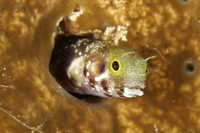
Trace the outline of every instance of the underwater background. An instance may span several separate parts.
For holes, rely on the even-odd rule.
[[[0,3],[0,122],[0,132],[3,133],[39,132],[52,133],[56,132],[60,133],[95,132],[144,133],[162,133],[196,133],[200,132],[200,73],[199,67],[200,63],[200,17],[199,0],[102,0],[41,0],[43,1],[35,0],[28,1],[22,0],[1,0]],[[125,46],[138,52],[145,58],[156,56],[148,61],[149,73],[147,78],[143,96],[131,98],[102,98],[89,96],[83,99],[79,99],[66,91],[61,87],[51,75],[49,71],[49,64],[54,44],[55,34],[57,30],[58,23],[63,17],[71,15],[77,3],[83,9],[83,13],[77,18],[76,22],[81,30],[85,30],[104,29],[109,26],[116,26],[120,25],[128,27],[127,42],[119,42],[119,46]]]

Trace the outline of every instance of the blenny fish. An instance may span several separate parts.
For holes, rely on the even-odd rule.
[[[69,92],[82,94],[85,95],[92,95],[102,97],[129,97],[142,96],[144,92],[140,90],[145,88],[145,82],[147,71],[148,73],[147,61],[141,57],[138,53],[125,47],[115,46],[112,41],[105,41],[93,39],[89,37],[79,36],[74,36],[58,35],[55,40],[55,47],[53,51],[52,58],[50,64],[50,71],[51,73],[61,85],[64,88]]]

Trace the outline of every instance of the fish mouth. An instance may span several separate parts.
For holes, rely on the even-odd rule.
[[[114,97],[129,98],[139,96],[141,96],[145,93],[141,90],[144,89],[146,86],[144,82],[133,82],[130,84],[122,85],[110,86],[106,89],[108,90],[102,89],[104,88],[100,89],[103,91],[99,92],[105,97]]]
[[[134,88],[130,88],[130,90],[127,86],[126,88],[125,86],[123,95],[126,97],[132,97],[141,96],[145,93],[144,92],[140,90],[142,89]]]
[[[146,87],[144,83],[141,83],[140,85],[128,87],[116,87],[115,89],[116,93],[117,91],[118,97],[130,97],[128,98],[139,96],[141,96],[145,93],[141,90],[144,89]]]

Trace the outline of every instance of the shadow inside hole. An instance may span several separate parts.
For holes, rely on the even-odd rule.
[[[103,99],[99,97],[95,96],[87,95],[80,95],[82,94],[67,92],[69,93],[80,100],[90,103],[97,103],[102,101]]]
[[[186,3],[190,0],[180,0],[181,2]]]
[[[190,60],[186,60],[184,63],[184,72],[187,74],[194,74],[197,68],[197,66],[195,62],[195,61],[188,59]]]

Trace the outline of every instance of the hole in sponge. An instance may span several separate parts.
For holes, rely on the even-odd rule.
[[[187,59],[184,63],[184,70],[186,74],[192,74],[196,71],[197,67],[196,63],[192,60],[190,58],[188,61]]]
[[[72,95],[77,98],[84,101],[91,103],[93,103],[100,102],[102,98],[100,98],[95,96],[76,94],[78,93],[70,93],[74,90],[72,89],[80,89],[72,85],[73,83],[69,79],[66,71],[68,67],[71,63],[74,57],[72,55],[73,52],[69,49],[72,48],[67,45],[72,44],[76,41],[82,37],[74,36],[67,36],[58,34],[55,38],[55,46],[52,52],[51,58],[50,62],[49,67],[50,72],[52,75],[61,86]]]

